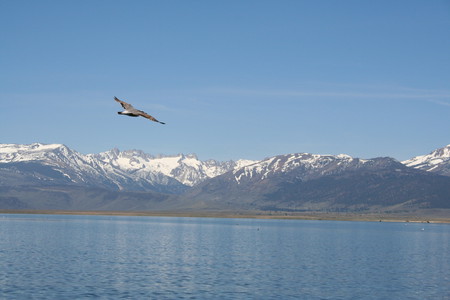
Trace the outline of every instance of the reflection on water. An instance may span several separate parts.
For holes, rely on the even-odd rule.
[[[235,219],[142,217],[28,215],[0,215],[0,299],[66,299],[99,297],[103,298],[158,299],[196,298],[205,299],[445,299],[450,298],[450,226],[443,224],[388,223]]]

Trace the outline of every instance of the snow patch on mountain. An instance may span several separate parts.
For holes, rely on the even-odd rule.
[[[177,192],[223,174],[230,172],[230,180],[234,180],[239,184],[244,181],[263,180],[280,173],[285,173],[293,179],[304,180],[330,174],[334,174],[365,165],[369,166],[378,162],[372,159],[358,159],[345,154],[335,155],[322,155],[306,153],[299,153],[275,156],[259,161],[248,160],[226,161],[222,162],[214,160],[200,161],[195,154],[159,155],[151,155],[139,150],[130,150],[122,151],[115,149],[100,153],[84,155],[61,144],[45,144],[35,143],[30,145],[8,144],[0,144],[0,163],[11,163],[36,162],[50,167],[72,183],[121,189],[136,190],[148,190]],[[403,162],[406,166],[450,176],[450,144],[427,155],[419,156]]]
[[[193,186],[207,179],[217,176],[234,169],[242,167],[255,162],[250,160],[229,161],[223,162],[212,160],[200,161],[195,154],[161,155],[154,156],[139,150],[130,150],[122,151],[115,149],[101,153],[84,155],[72,150],[61,144],[45,144],[35,143],[29,145],[7,144],[0,144],[0,163],[27,162],[37,162],[52,167],[75,183],[90,183],[94,185],[100,183],[107,186],[114,186],[120,189],[130,188],[134,189],[145,190],[150,187],[176,185]]]
[[[145,153],[139,150],[130,150],[121,152],[114,148],[113,150],[97,154],[93,154],[92,156],[105,163],[127,172],[133,173],[135,176],[144,177],[151,173],[162,174],[166,176],[171,177],[188,186],[193,186],[207,179],[220,175],[233,169],[241,167],[248,164],[254,163],[254,161],[247,160],[220,162],[214,160],[200,161],[195,154],[191,154],[187,155],[181,154],[169,156],[162,155],[154,156]]]
[[[258,180],[263,180],[280,173],[285,173],[296,172],[296,178],[305,177],[303,178],[333,173],[335,170],[344,170],[347,166],[366,163],[368,160],[355,159],[350,156],[343,154],[335,156],[331,155],[322,155],[306,153],[298,153],[294,154],[280,155],[263,160],[233,171],[235,181],[239,184],[245,179],[248,180],[254,178]]]
[[[47,145],[38,143],[34,143],[29,145],[7,144],[0,144],[0,162],[14,162],[36,160],[45,160],[51,156],[55,156],[54,151],[58,151],[68,153],[68,148],[61,144],[51,144]]]
[[[450,176],[450,144],[442,148],[436,150],[426,155],[417,156],[410,159],[402,162],[406,166],[431,172],[434,172],[439,174],[444,175]]]

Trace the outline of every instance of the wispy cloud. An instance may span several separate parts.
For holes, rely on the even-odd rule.
[[[225,88],[206,89],[205,92],[237,95],[246,96],[294,97],[303,98],[344,98],[389,99],[422,99],[426,100],[435,99],[450,99],[450,91],[419,90],[402,90],[404,89],[385,91],[374,91],[370,90],[362,91],[347,91],[329,90],[325,91],[311,90],[300,90],[255,89]]]
[[[450,107],[450,102],[446,102],[438,100],[428,100],[429,102],[434,103],[439,105],[444,106]]]

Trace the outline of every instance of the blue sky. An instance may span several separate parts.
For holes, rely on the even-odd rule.
[[[0,4],[0,143],[62,143],[85,154],[101,152],[116,147],[122,150],[139,149],[152,154],[196,153],[200,159],[260,159],[279,154],[302,152],[322,154],[345,154],[365,158],[388,156],[401,160],[426,153],[450,143],[450,1],[205,1],[82,1],[24,1],[2,0]],[[143,119],[116,115],[121,108],[113,99],[114,95],[168,124],[162,125]]]

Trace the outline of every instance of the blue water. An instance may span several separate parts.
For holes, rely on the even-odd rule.
[[[274,220],[193,218],[83,216],[41,215],[0,215],[0,299],[83,299],[88,298],[111,299],[450,299],[450,225],[439,224]]]

